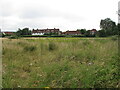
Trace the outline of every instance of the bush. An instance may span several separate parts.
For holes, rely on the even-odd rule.
[[[56,49],[56,45],[52,42],[50,42],[48,47],[49,51],[52,51]]]
[[[9,39],[18,39],[18,37],[16,36],[10,36]]]
[[[0,33],[0,37],[4,37],[6,36],[2,33]]]
[[[47,35],[21,35],[21,37],[47,37]]]
[[[86,39],[83,43],[83,45],[89,45],[91,43],[87,40]]]
[[[28,46],[24,47],[24,50],[27,51],[35,51],[36,49],[36,47],[34,46]]]
[[[118,40],[118,36],[112,36],[111,38],[113,41]]]

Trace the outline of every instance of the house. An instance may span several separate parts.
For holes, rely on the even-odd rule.
[[[15,33],[13,32],[1,32],[5,35],[15,35]]]
[[[90,34],[93,35],[95,35],[97,31],[96,29],[92,29],[91,31],[90,29]]]
[[[46,28],[48,29],[38,29],[34,30],[33,28],[32,33],[32,35],[41,35],[54,33],[55,34],[60,34],[60,33],[59,29],[53,28],[55,29],[50,29]]]
[[[33,28],[32,35],[44,35],[45,31],[44,33],[44,30],[38,30],[40,29],[34,30]]]
[[[81,35],[80,31],[76,30],[78,31],[69,31],[68,29],[68,31],[61,33],[64,35]]]
[[[63,32],[60,34],[65,35],[66,35],[66,32]]]

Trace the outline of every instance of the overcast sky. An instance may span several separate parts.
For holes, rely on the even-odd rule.
[[[118,9],[119,16],[118,19],[118,23],[120,23],[120,2],[119,0]]]
[[[120,0],[0,0],[0,24],[1,22],[0,27],[2,30],[3,31],[14,31],[19,29],[17,28],[22,28],[20,29],[27,27],[31,29],[35,29],[40,28],[38,29],[51,28],[58,28],[63,31],[70,30],[83,29],[81,28],[91,29],[95,28],[96,29],[100,29],[99,26],[100,21],[101,19],[110,18],[117,23],[118,21],[118,17],[116,12],[118,9],[118,1]]]

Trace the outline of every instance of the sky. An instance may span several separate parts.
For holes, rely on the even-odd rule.
[[[120,23],[120,2],[119,0],[118,7],[118,13],[119,15],[118,19],[118,23]]]
[[[22,29],[27,27],[31,29],[32,30],[33,28],[36,29],[57,28],[58,28],[62,31],[70,30],[85,29],[89,30],[93,29],[93,28],[98,30],[100,29],[99,24],[100,26],[100,21],[101,19],[110,18],[117,23],[118,21],[118,17],[117,13],[118,9],[118,4],[119,0],[0,0],[0,27],[2,31],[15,31],[19,29],[17,28],[21,28]]]

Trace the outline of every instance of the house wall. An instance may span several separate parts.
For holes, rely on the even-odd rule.
[[[44,35],[44,33],[32,33],[32,35]]]
[[[52,29],[40,29],[34,30],[33,28],[32,35],[41,35],[53,33],[58,33],[59,34],[60,33],[59,29],[54,29],[56,28]]]

